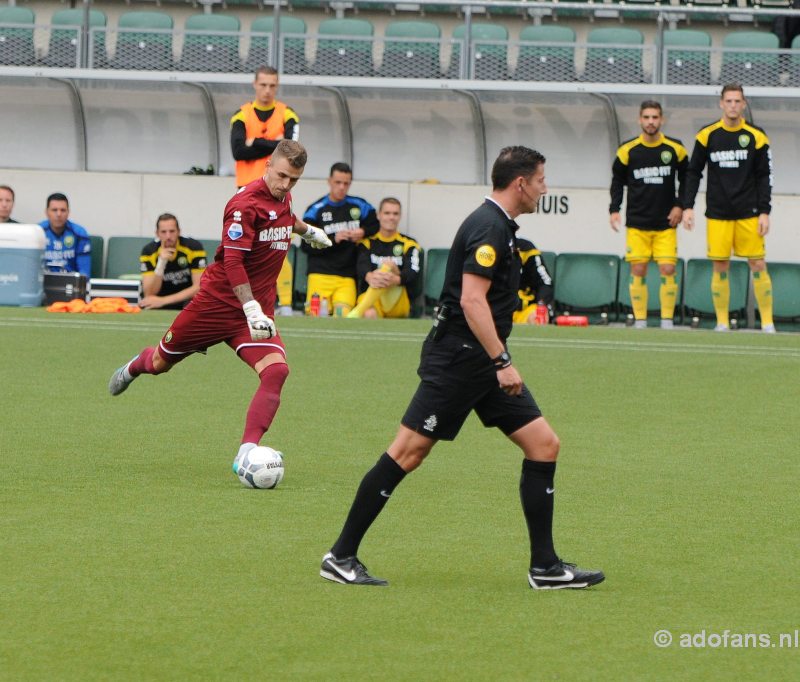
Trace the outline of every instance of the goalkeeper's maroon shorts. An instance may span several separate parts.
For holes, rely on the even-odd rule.
[[[204,352],[212,346],[225,341],[248,364],[254,367],[257,362],[268,354],[278,352],[286,356],[284,345],[279,335],[267,340],[259,341],[252,340],[245,316],[242,310],[221,302],[207,295],[201,297],[199,293],[177,316],[159,343],[160,355],[170,363],[176,363],[193,353]],[[269,315],[272,311],[264,311]]]

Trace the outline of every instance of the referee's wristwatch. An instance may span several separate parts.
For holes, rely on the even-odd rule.
[[[491,360],[496,370],[505,369],[503,368],[509,367],[512,363],[511,355],[505,350]]]

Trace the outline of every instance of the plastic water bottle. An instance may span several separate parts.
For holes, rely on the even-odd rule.
[[[318,293],[314,293],[311,297],[309,307],[309,314],[314,317],[318,317],[320,313],[321,302],[320,297]]]
[[[329,304],[327,298],[322,298],[320,303],[319,310],[319,316],[324,318],[328,317],[329,313]]]

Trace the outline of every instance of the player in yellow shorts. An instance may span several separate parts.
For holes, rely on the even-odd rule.
[[[536,314],[539,307],[544,306],[547,312],[543,322],[548,323],[553,313],[552,305],[554,289],[553,279],[548,270],[541,255],[541,251],[529,240],[517,237],[517,245],[522,265],[518,295],[519,301],[518,309],[513,313],[513,322],[519,324],[536,324]]]
[[[625,142],[619,147],[612,167],[611,202],[609,207],[611,228],[618,232],[622,225],[620,213],[624,187],[628,188],[626,224],[626,261],[630,262],[631,272],[629,288],[635,328],[647,328],[648,292],[646,282],[648,262],[653,259],[658,265],[661,278],[659,294],[661,311],[661,328],[672,329],[678,289],[675,273],[677,258],[677,225],[681,222],[683,201],[682,197],[689,154],[679,140],[668,137],[661,132],[663,115],[660,103],[648,100],[641,103],[639,122],[642,132],[639,136]]]
[[[728,276],[731,255],[747,258],[753,277],[753,287],[759,310],[762,331],[774,334],[772,283],[766,267],[764,238],[770,227],[772,163],[768,137],[763,130],[747,122],[742,115],[747,105],[742,86],[737,83],[723,86],[720,102],[722,119],[698,131],[687,175],[686,209],[684,218],[687,229],[693,229],[695,219],[693,207],[704,169],[708,166],[706,201],[708,257],[714,261],[711,288],[717,321],[716,331],[729,331],[730,286]]]
[[[377,215],[380,227],[378,233],[361,241],[358,248],[357,263],[357,272],[360,294],[357,306],[346,316],[352,318],[362,317],[373,318],[404,318],[410,315],[410,301],[408,290],[416,282],[420,272],[420,246],[416,241],[398,231],[401,214],[401,205],[398,199],[389,196],[381,201]]]

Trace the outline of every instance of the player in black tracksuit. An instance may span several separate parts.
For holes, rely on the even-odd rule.
[[[631,272],[629,290],[636,328],[647,327],[648,294],[646,279],[648,263],[652,258],[658,265],[661,277],[660,293],[661,328],[672,328],[678,289],[675,273],[677,258],[677,239],[676,228],[682,217],[683,200],[688,154],[680,140],[668,137],[661,132],[663,115],[660,103],[648,100],[641,103],[639,122],[642,132],[639,136],[625,142],[619,147],[612,166],[611,201],[609,208],[611,228],[618,232],[621,226],[620,212],[625,186],[628,190],[626,222],[626,261],[630,262]]]
[[[720,103],[723,114],[722,119],[698,131],[687,174],[686,210],[686,225],[690,230],[694,223],[694,204],[704,169],[708,166],[706,205],[708,257],[714,261],[711,287],[717,320],[716,331],[728,331],[730,287],[728,276],[731,252],[736,256],[747,258],[753,275],[753,287],[759,310],[762,330],[774,334],[772,284],[766,267],[764,237],[770,229],[772,162],[768,136],[762,129],[746,121],[742,115],[747,105],[741,85],[731,84],[723,87]]]
[[[485,426],[497,427],[524,452],[520,495],[530,537],[531,555],[528,583],[534,589],[584,588],[604,580],[603,572],[584,570],[562,561],[554,550],[552,532],[554,481],[558,440],[512,362],[505,343],[512,328],[512,316],[517,307],[521,265],[516,234],[518,214],[533,213],[546,190],[543,155],[520,146],[503,148],[492,169],[492,194],[461,224],[449,253],[436,323],[423,345],[419,367],[420,384],[406,412],[395,440],[362,480],[340,536],[322,560],[320,574],[327,579],[346,584],[387,585],[386,581],[370,575],[356,555],[363,537],[405,475],[420,466],[438,440],[453,440],[473,409]],[[456,474],[449,484],[457,489],[460,483]]]
[[[554,294],[554,284],[553,279],[542,257],[541,251],[530,241],[522,238],[516,238],[521,261],[521,274],[518,295],[519,300],[518,307],[513,316],[513,322],[518,323],[534,323],[538,306],[545,306],[547,312],[546,321],[551,320],[553,313],[552,303]]]

